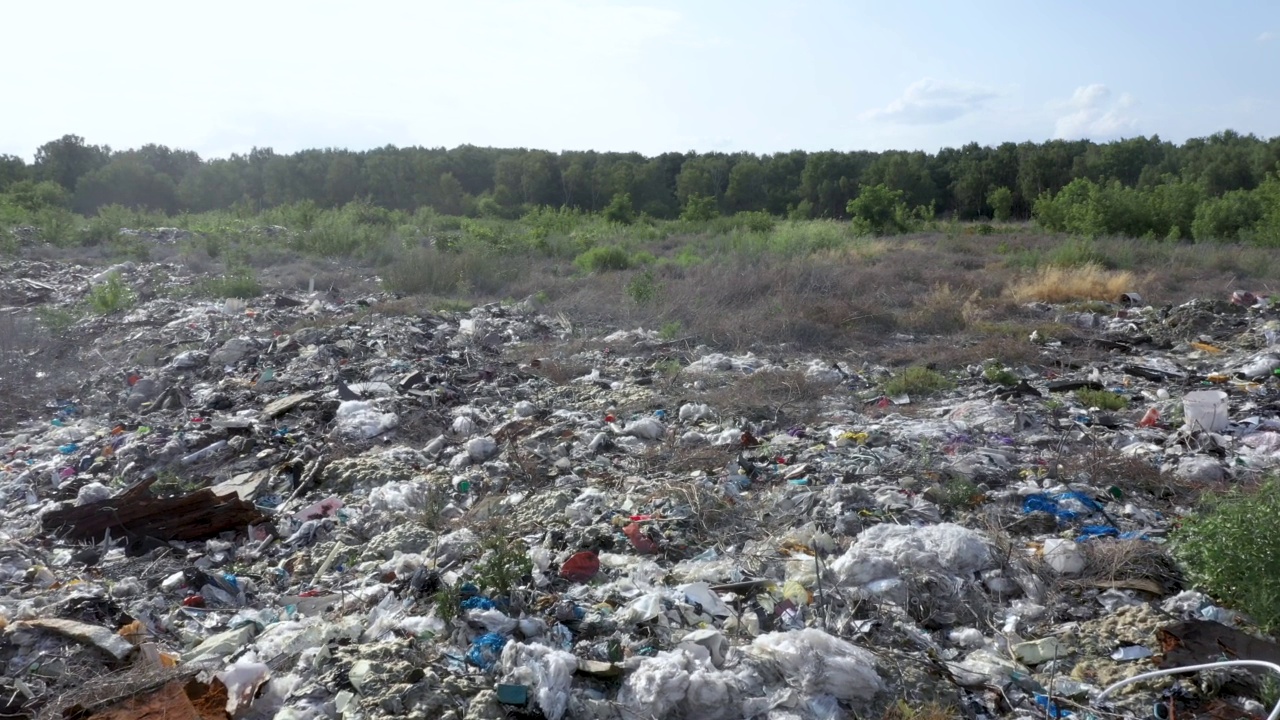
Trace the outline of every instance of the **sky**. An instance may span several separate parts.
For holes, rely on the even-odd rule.
[[[367,0],[356,2],[266,0],[208,3],[44,0],[5,6],[7,68],[0,77],[0,152],[32,158],[38,145],[69,133],[119,150],[154,142],[216,158],[262,146],[284,153],[314,147],[481,146],[640,152],[922,149],[1066,138],[1111,139],[1153,134],[1177,142],[1227,129],[1269,137],[1280,134],[1280,5],[1273,0],[1181,1],[875,0]]]

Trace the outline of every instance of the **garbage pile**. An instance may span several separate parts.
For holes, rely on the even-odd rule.
[[[46,415],[0,435],[0,610],[3,717],[136,718],[814,718],[881,717],[899,707],[935,705],[969,717],[1084,717],[1107,685],[1155,668],[1210,661],[1225,654],[1267,659],[1280,649],[1252,631],[1246,619],[1187,586],[1163,545],[1187,507],[1178,487],[1229,484],[1280,465],[1280,424],[1275,397],[1280,321],[1262,298],[1194,302],[1166,309],[1119,303],[1105,315],[1039,305],[1028,310],[1089,331],[1083,343],[1034,337],[1051,371],[976,365],[941,397],[886,396],[880,389],[890,370],[850,357],[727,355],[634,329],[587,335],[525,303],[484,305],[463,313],[410,310],[390,295],[278,294],[247,301],[187,299],[155,287],[151,298],[113,319],[81,319],[79,395],[49,398]],[[1212,697],[1184,677],[1137,682],[1108,699],[1109,711],[1148,716],[1154,701],[1182,713],[1265,713],[1247,685]],[[6,301],[23,308],[75,303],[96,273],[48,265],[9,269]],[[135,287],[157,276],[146,264],[117,269]],[[1126,399],[1122,410],[1091,406],[1082,390]],[[193,282],[168,267],[170,286]]]

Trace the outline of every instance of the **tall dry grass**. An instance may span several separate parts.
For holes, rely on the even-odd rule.
[[[1061,303],[1079,301],[1117,301],[1122,293],[1138,290],[1138,281],[1133,272],[1108,270],[1097,264],[1086,264],[1072,267],[1047,266],[1040,268],[1032,274],[1010,283],[1007,293],[1017,302],[1032,302]]]

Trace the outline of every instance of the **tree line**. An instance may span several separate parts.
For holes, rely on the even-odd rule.
[[[651,157],[633,153],[485,148],[465,145],[450,149],[388,146],[361,152],[329,148],[282,154],[265,147],[225,158],[203,159],[195,152],[156,145],[118,151],[69,134],[39,147],[31,164],[14,155],[0,155],[0,192],[13,197],[36,196],[88,216],[105,206],[116,205],[174,214],[242,207],[255,210],[302,202],[330,209],[358,200],[392,210],[413,211],[427,206],[446,215],[517,217],[532,207],[552,206],[599,213],[625,199],[628,210],[658,218],[677,218],[693,204],[700,214],[756,212],[795,218],[848,218],[852,202],[871,188],[890,192],[897,203],[933,214],[961,219],[1030,217],[1034,211],[1066,228],[1069,212],[1046,203],[1070,185],[1074,204],[1139,197],[1173,204],[1179,216],[1144,230],[1190,237],[1196,206],[1218,198],[1220,214],[1247,202],[1239,199],[1265,184],[1280,163],[1280,137],[1268,139],[1227,131],[1177,144],[1152,136],[1106,142],[1056,140],[982,146],[975,143],[931,153],[916,151],[795,151],[772,154],[670,152]]]

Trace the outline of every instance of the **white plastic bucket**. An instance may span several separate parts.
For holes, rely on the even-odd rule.
[[[1229,420],[1227,399],[1228,395],[1221,391],[1195,391],[1187,394],[1183,400],[1185,427],[1192,431],[1222,432],[1227,426]]]

